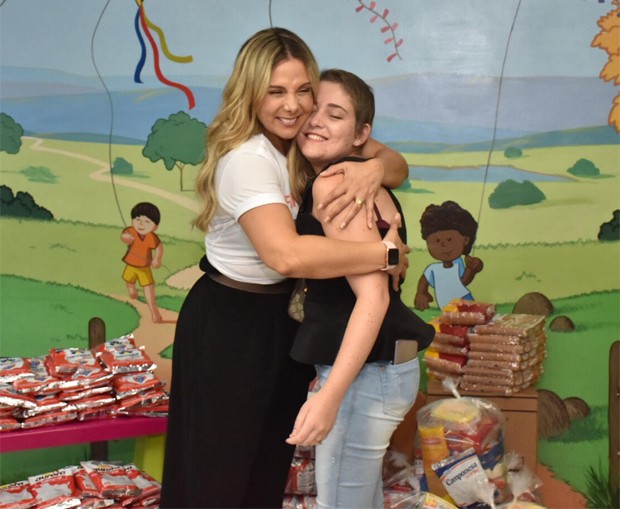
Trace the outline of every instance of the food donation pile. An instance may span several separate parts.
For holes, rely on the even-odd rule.
[[[4,432],[75,421],[122,416],[166,416],[168,411],[168,395],[164,390],[164,385],[153,372],[157,366],[135,342],[131,334],[110,340],[92,349],[74,348],[52,349],[45,355],[31,358],[13,357],[0,357],[0,431]]]
[[[87,509],[157,507],[160,499],[161,487],[159,482],[133,464],[123,464],[101,461],[84,461],[78,466],[71,466],[42,474],[31,476],[26,480],[0,486],[0,509],[27,509],[31,508],[42,509],[69,509],[75,507]]]
[[[404,454],[389,450],[383,465],[390,471],[390,475],[384,475],[384,492],[386,496],[385,508],[412,509],[528,509],[541,508],[537,491],[542,483],[523,462],[523,458],[516,451],[505,451],[504,438],[506,420],[501,411],[493,402],[482,398],[463,396],[459,394],[453,381],[445,384],[454,396],[436,400],[423,406],[416,411],[417,429],[412,464],[408,464]]]
[[[425,352],[423,359],[430,378],[440,380],[448,378],[454,379],[459,384],[459,391],[489,393],[496,395],[510,395],[521,391],[535,384],[543,372],[543,362],[546,356],[545,316],[522,314],[497,314],[494,305],[473,301],[455,299],[443,308],[439,317],[431,321],[436,330],[434,340]]]

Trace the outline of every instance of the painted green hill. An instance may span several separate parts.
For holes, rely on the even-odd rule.
[[[495,140],[494,151],[502,151],[511,146],[517,147],[521,149],[532,148],[557,147],[588,145],[609,145],[620,144],[620,135],[610,126],[597,126],[584,128],[537,133],[520,137]],[[462,144],[428,143],[412,141],[394,142],[388,143],[392,148],[404,153],[437,153],[460,152],[488,151],[491,147],[491,140],[487,141]]]

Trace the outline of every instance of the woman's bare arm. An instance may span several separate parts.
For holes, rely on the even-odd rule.
[[[322,198],[318,204],[318,209],[326,209],[325,221],[330,222],[335,215],[340,215],[339,222],[340,228],[344,228],[361,209],[365,210],[368,227],[372,227],[373,209],[372,205],[380,187],[396,188],[400,186],[408,176],[409,170],[407,162],[400,153],[370,138],[366,141],[359,156],[368,160],[364,162],[345,162],[333,165],[326,171],[321,173],[321,179],[341,173],[345,174],[345,179]],[[363,200],[365,207],[357,204],[355,200]],[[345,210],[345,215],[339,214]]]
[[[352,242],[344,240],[310,235],[298,235],[288,207],[282,204],[270,204],[251,209],[240,217],[239,222],[262,260],[269,267],[287,277],[304,277],[320,279],[349,275],[363,274],[379,270],[386,265],[386,247],[379,240],[363,242]],[[394,276],[400,275],[408,261],[406,255],[410,250],[400,239],[395,225],[385,237],[399,248],[401,255],[401,261],[398,267],[388,273]]]
[[[340,404],[350,386],[363,366],[375,342],[389,304],[389,295],[385,273],[375,272],[370,274],[346,277],[356,296],[356,302],[350,317],[338,354],[325,384],[301,408],[295,423],[293,432],[286,442],[293,444],[306,445],[314,445],[321,442],[328,434],[332,428],[336,418]],[[362,216],[355,218],[346,230],[339,229],[324,221],[324,214],[317,210],[316,217],[321,220],[326,235],[331,238],[361,242],[379,239],[380,235],[376,228],[367,229]],[[315,187],[315,199],[321,196],[329,185],[321,185],[317,183]]]

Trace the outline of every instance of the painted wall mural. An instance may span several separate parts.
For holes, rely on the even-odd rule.
[[[410,164],[410,177],[397,192],[404,209],[412,250],[403,299],[428,321],[438,315],[436,288],[423,275],[426,267],[441,259],[429,248],[422,219],[428,206],[453,202],[476,222],[473,241],[454,258],[475,273],[462,284],[478,300],[495,303],[501,312],[511,312],[516,304],[547,314],[548,353],[538,386],[563,401],[575,397],[588,408],[577,419],[565,420],[539,441],[539,460],[581,493],[587,491],[587,471],[605,480],[608,470],[609,425],[608,420],[610,345],[620,338],[620,46],[620,4],[619,0],[315,0],[311,2],[264,0],[0,0],[0,356],[38,356],[55,347],[86,346],[89,317],[103,317],[109,338],[131,333],[157,361],[159,377],[169,379],[174,323],[185,294],[200,272],[196,265],[204,249],[200,233],[189,226],[197,209],[192,182],[204,154],[203,135],[219,104],[220,93],[240,45],[254,32],[269,25],[289,27],[308,42],[322,67],[341,67],[359,74],[373,86],[378,106],[373,136],[402,152]],[[26,456],[0,455],[0,483],[19,478],[27,468]],[[150,230],[152,242],[127,262],[130,228]],[[148,257],[152,279],[141,269],[122,276],[134,257]],[[46,460],[53,469],[58,461],[58,451]],[[149,224],[136,226],[139,217],[147,217]]]

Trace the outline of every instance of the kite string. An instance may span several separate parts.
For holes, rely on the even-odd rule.
[[[481,215],[487,180],[492,154],[494,150],[497,136],[497,131],[502,89],[504,77],[505,68],[512,36],[520,8],[522,0],[518,0],[517,4],[508,36],[504,53],[499,80],[495,110],[493,131],[490,149],[488,153],[482,189],[477,217],[478,225],[480,222]],[[475,245],[472,249],[472,255],[475,248]]]
[[[119,214],[124,227],[127,227],[122,211],[114,179],[114,174],[112,170],[112,141],[114,126],[114,110],[112,96],[101,74],[98,69],[94,53],[94,47],[95,37],[101,21],[109,5],[111,0],[107,0],[99,16],[91,37],[91,43],[90,48],[91,56],[91,60],[99,80],[105,90],[109,105],[110,111],[110,126],[108,136],[108,163],[110,170],[110,178],[115,200]]]

